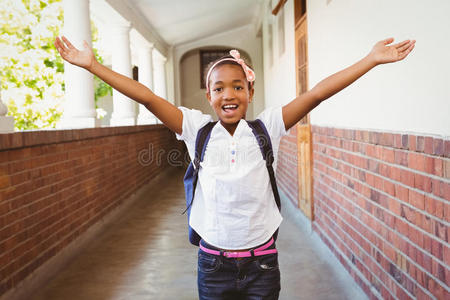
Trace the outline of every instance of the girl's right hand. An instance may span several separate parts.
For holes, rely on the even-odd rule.
[[[58,36],[55,40],[54,44],[56,48],[60,54],[62,58],[70,63],[86,69],[90,69],[95,61],[95,56],[91,48],[85,40],[83,42],[84,50],[80,51],[73,46],[66,37],[62,36],[62,41]]]

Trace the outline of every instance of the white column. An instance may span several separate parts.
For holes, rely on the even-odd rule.
[[[153,62],[154,66],[154,93],[159,96],[167,100],[166,79],[166,75],[165,68],[166,58],[160,54],[159,53],[155,53]],[[158,119],[158,123],[162,123],[159,121]]]
[[[138,52],[138,74],[139,82],[146,86],[153,91],[153,54],[152,56],[153,49],[153,45],[140,45]],[[139,103],[139,113],[137,122],[139,125],[148,124],[157,124],[157,118],[143,105]]]
[[[165,68],[166,58],[161,55],[158,53],[152,57],[154,58],[153,62],[154,66],[154,92],[159,96],[165,99],[166,99],[167,95],[166,90],[166,75]]]
[[[79,128],[94,127],[98,124],[96,116],[94,97],[94,90],[93,75],[87,71],[79,67],[74,66],[64,61],[65,67],[64,73],[65,83],[65,103],[63,115],[57,126],[59,128]],[[91,35],[89,5],[89,0],[64,0],[63,6],[64,12],[64,24],[63,33],[72,43],[77,49],[83,49],[83,40],[86,40],[91,46]]]
[[[130,37],[129,35],[131,27],[128,25],[113,25],[111,30],[112,48],[112,69],[117,72],[125,76],[132,78],[131,54],[130,51]],[[136,123],[135,102],[115,89],[113,91],[113,110],[110,123],[111,126],[126,126],[135,125]]]
[[[1,84],[0,86],[0,133],[5,133],[14,132],[14,117],[10,116],[6,116],[8,109],[6,105],[2,102],[1,95]]]

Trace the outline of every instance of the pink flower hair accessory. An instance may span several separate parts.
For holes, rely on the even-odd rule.
[[[207,92],[209,92],[209,79],[213,69],[220,63],[224,61],[233,61],[239,64],[242,68],[246,76],[247,81],[251,83],[252,85],[255,80],[255,76],[256,77],[254,72],[251,68],[247,66],[244,60],[240,58],[240,54],[238,50],[234,49],[229,52],[230,54],[233,58],[225,58],[218,61],[211,66],[207,74],[206,79]]]

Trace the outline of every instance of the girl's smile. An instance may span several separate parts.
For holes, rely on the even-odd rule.
[[[210,81],[210,92],[207,92],[207,98],[219,119],[223,127],[226,128],[232,136],[239,122],[243,117],[245,120],[248,105],[252,100],[254,92],[253,88],[249,89],[249,84],[240,65],[225,64],[215,67],[211,74]]]

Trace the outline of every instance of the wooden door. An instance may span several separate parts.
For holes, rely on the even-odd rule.
[[[314,219],[314,213],[312,187],[312,154],[311,131],[310,119],[309,114],[297,123],[297,131],[298,179],[299,191],[298,196],[298,206],[311,221]],[[297,95],[300,95],[308,90],[308,64],[307,41],[307,32],[306,11],[306,7],[296,7],[295,10],[304,12],[296,21],[295,39],[296,47],[296,66],[297,88]],[[295,1],[301,5],[305,1]]]

